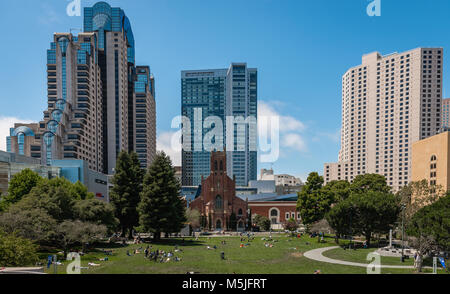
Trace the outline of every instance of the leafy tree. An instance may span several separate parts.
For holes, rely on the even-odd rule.
[[[299,226],[298,226],[297,222],[293,219],[292,218],[288,220],[284,225],[285,230],[287,230],[291,232],[291,234],[297,230]]]
[[[319,176],[317,172],[312,172],[308,177],[307,181],[298,195],[297,209],[300,213],[303,224],[308,226],[324,218],[325,214],[329,211],[334,201],[334,193],[324,193],[322,190],[322,186],[324,182],[323,177]]]
[[[345,235],[349,235],[351,232],[351,223],[350,216],[352,212],[352,206],[350,201],[345,200],[337,203],[327,214],[326,219],[331,227],[332,227],[336,234],[336,242],[339,243],[339,239]]]
[[[74,184],[72,184],[71,188],[71,192],[77,199],[82,200],[91,199],[95,198],[95,195],[93,193],[89,192],[88,193],[88,188],[79,181]]]
[[[57,224],[56,220],[51,217],[47,212],[47,211],[41,208],[21,209],[21,205],[17,204],[10,207],[8,211],[0,215],[0,230],[3,230],[6,234],[11,234],[15,233],[17,237],[29,239],[41,244],[50,242],[55,234],[55,228]]]
[[[6,234],[0,231],[0,267],[19,267],[34,266],[38,259],[37,251],[37,247],[32,241],[19,237],[14,234]]]
[[[91,223],[84,222],[78,221],[67,221],[63,222],[56,227],[56,236],[55,241],[64,252],[64,257],[67,257],[67,255],[75,245],[80,244],[82,245],[84,251],[86,251],[86,243],[93,243],[99,241],[106,236],[107,228],[103,225],[99,225]]]
[[[186,215],[187,221],[192,229],[195,230],[200,228],[202,224],[201,225],[202,218],[200,213],[198,210],[189,208],[186,208]]]
[[[170,233],[177,233],[182,229],[186,221],[185,211],[186,203],[180,198],[179,193],[181,188],[179,182],[175,176],[175,172],[170,159],[164,152],[158,152],[154,161],[150,167],[144,179],[143,191],[141,194],[141,201],[138,208],[140,213],[140,224],[147,230],[153,233],[156,240],[161,239],[161,232]]]
[[[400,211],[399,204],[396,197],[393,195],[388,193],[371,191],[370,190],[363,194],[353,194],[348,200],[350,203],[350,214],[353,215],[352,209],[354,209],[355,215],[352,221],[353,232],[361,234],[365,236],[368,244],[370,247],[371,237],[373,233],[378,233],[382,234],[387,233],[393,228],[397,220]]]
[[[79,197],[75,194],[74,189],[72,189],[73,184],[65,178],[54,178],[50,180],[45,179],[40,181],[36,187],[21,201],[17,204],[19,209],[24,210],[30,210],[37,208],[44,210],[53,218],[58,222],[61,222],[65,220],[74,218],[74,207],[76,202]]]
[[[37,185],[43,178],[36,173],[29,169],[24,169],[19,173],[13,176],[9,183],[8,190],[8,194],[2,198],[1,202],[3,203],[0,206],[2,206],[4,211],[9,206],[18,202],[26,195],[30,193],[33,188],[37,186]]]
[[[408,227],[408,234],[414,237],[413,244],[418,249],[418,253],[420,256],[419,260],[423,260],[423,256],[434,250],[448,251],[450,248],[450,194],[429,205],[421,208],[412,218]],[[418,268],[420,273],[422,267],[421,261]]]
[[[333,203],[336,203],[342,201],[346,199],[350,196],[350,184],[349,182],[344,180],[339,180],[341,181],[332,181],[330,182],[322,188],[322,193],[329,193],[330,195],[326,197],[332,199],[333,199]]]
[[[271,221],[266,217],[256,214],[255,215],[253,219],[253,223],[257,226],[259,227],[264,231],[269,231],[271,227]]]
[[[112,205],[96,199],[87,199],[85,200],[77,201],[74,208],[75,210],[75,218],[84,222],[94,223],[98,225],[105,225],[108,229],[108,233],[110,234],[114,232],[118,225],[118,220],[119,219],[115,218],[114,209]]]
[[[428,180],[423,180],[421,181],[411,182],[406,186],[401,189],[397,194],[400,201],[404,208],[404,214],[406,225],[410,222],[413,216],[422,208],[435,202],[442,197],[443,197],[447,194],[442,187],[438,185],[434,186],[429,184]]]
[[[384,176],[377,174],[366,174],[362,175],[357,175],[350,186],[351,193],[362,194],[366,193],[370,191],[385,193],[389,193],[391,191],[391,187],[387,185],[386,179]]]
[[[140,163],[136,154],[134,153],[121,152],[117,160],[116,165],[115,174],[112,180],[113,186],[110,193],[111,204],[114,206],[116,216],[119,220],[122,231],[122,236],[125,236],[127,231],[129,232],[129,237],[132,238],[132,231],[134,227],[139,225],[139,216],[137,208],[140,201],[140,194],[142,191],[142,185],[144,173],[140,166]]]

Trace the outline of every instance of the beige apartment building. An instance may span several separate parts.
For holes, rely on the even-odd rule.
[[[338,163],[328,163],[324,165],[324,177],[325,183],[335,180],[346,180],[351,181],[358,175],[373,173],[385,176],[388,183],[395,191],[411,182],[411,149],[413,143],[437,134],[441,128],[443,57],[443,48],[419,48],[401,53],[395,53],[383,56],[377,52],[362,56],[362,64],[347,70],[342,79],[342,117],[341,146]]]
[[[412,181],[418,181],[427,180],[432,185],[442,186],[443,190],[448,192],[450,185],[449,179],[448,177],[450,169],[449,153],[450,149],[450,132],[445,132],[420,141],[413,144],[412,151]]]

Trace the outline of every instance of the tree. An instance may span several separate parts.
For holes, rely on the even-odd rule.
[[[393,228],[397,220],[400,211],[399,204],[396,197],[392,194],[382,192],[370,191],[370,190],[363,194],[353,194],[348,200],[350,203],[350,215],[354,215],[351,225],[354,233],[358,233],[364,235],[369,246],[371,241],[371,237],[373,233],[378,233],[382,234],[387,233]]]
[[[269,231],[271,227],[271,221],[266,217],[256,214],[255,214],[253,219],[253,223],[257,226],[261,228],[264,231]]]
[[[322,186],[324,182],[323,177],[319,176],[317,172],[312,172],[308,177],[307,181],[298,195],[297,209],[300,213],[301,218],[304,225],[308,226],[324,218],[325,214],[329,211],[334,201],[334,193],[324,193],[322,190]]]
[[[184,227],[186,220],[185,211],[186,203],[180,197],[180,185],[175,176],[175,172],[170,159],[164,152],[158,152],[154,161],[144,178],[143,191],[141,194],[141,201],[138,208],[140,215],[140,224],[147,230],[153,233],[156,240],[160,240],[162,232],[169,233],[177,233]]]
[[[448,195],[430,205],[421,208],[412,218],[408,226],[408,234],[416,238],[412,242],[417,249],[420,257],[419,260],[423,260],[423,256],[435,250],[448,251],[450,248],[450,195]],[[420,261],[418,269],[420,273],[422,268],[422,264]]]
[[[339,180],[341,181],[332,181],[330,182],[322,188],[322,193],[327,193],[331,194],[327,198],[333,199],[333,203],[336,203],[342,201],[346,199],[350,196],[350,184],[349,182],[344,180]]]
[[[326,215],[326,219],[331,227],[332,227],[336,234],[336,242],[339,243],[339,238],[341,238],[345,235],[349,235],[351,232],[351,227],[350,216],[352,212],[352,206],[350,201],[345,200],[336,204]]]
[[[6,234],[0,230],[0,267],[19,267],[34,266],[38,259],[37,251],[37,247],[32,241],[19,237],[14,234]]]
[[[122,231],[122,236],[125,236],[128,230],[130,239],[132,236],[132,231],[134,227],[139,225],[139,216],[137,208],[140,201],[140,194],[142,190],[143,175],[144,173],[140,166],[138,158],[135,153],[128,154],[127,152],[121,152],[117,160],[115,172],[112,182],[113,186],[110,195],[111,203],[114,207],[116,216],[119,220]]]
[[[430,185],[426,179],[421,181],[411,182],[406,186],[401,189],[397,194],[397,196],[401,202],[404,207],[404,214],[406,225],[410,222],[413,216],[422,208],[435,202],[439,199],[445,196],[446,193],[442,187],[438,185]]]
[[[36,187],[39,182],[43,179],[35,172],[29,169],[24,169],[19,173],[13,176],[9,183],[8,190],[8,194],[2,198],[1,202],[2,202],[1,206],[3,207],[3,210],[6,210],[8,206],[9,206],[20,201],[24,196],[29,194],[34,187]]]
[[[384,193],[388,193],[391,191],[391,187],[387,185],[386,179],[384,176],[377,174],[365,174],[363,175],[359,175],[355,177],[355,178],[350,186],[351,193],[359,194],[363,194],[371,191]]]
[[[187,222],[189,223],[192,230],[195,230],[200,228],[202,224],[201,225],[202,218],[200,213],[198,210],[189,208],[186,208],[186,214]]]
[[[288,220],[284,225],[285,230],[287,230],[291,232],[292,235],[298,228],[298,225],[296,221],[292,218]]]
[[[11,234],[15,233],[17,237],[25,238],[41,244],[50,242],[55,234],[55,228],[57,224],[56,220],[51,217],[47,212],[47,211],[41,208],[23,209],[18,205],[12,205],[8,211],[0,215],[0,230],[3,230],[6,234]]]
[[[85,200],[77,201],[74,208],[75,210],[75,218],[84,222],[94,223],[98,225],[106,225],[109,234],[113,233],[116,229],[118,225],[118,220],[115,216],[113,206],[100,200],[94,199],[87,199]]]
[[[82,200],[91,199],[95,198],[95,195],[93,193],[89,192],[88,193],[88,188],[79,181],[77,182],[71,186],[71,193],[74,194],[77,199]]]
[[[35,188],[33,188],[29,195],[23,198],[23,200],[17,203],[18,209],[25,210],[30,210],[37,208],[44,210],[53,218],[58,222],[61,222],[65,220],[74,218],[74,207],[76,202],[79,198],[77,194],[75,194],[72,183],[66,179],[62,178],[54,178],[50,180],[45,179],[41,180]]]
[[[84,222],[78,221],[65,221],[60,224],[56,227],[56,236],[55,241],[64,252],[64,257],[67,257],[67,255],[76,244],[81,244],[83,248],[83,251],[86,251],[86,243],[93,243],[98,241],[105,237],[107,230],[105,226],[91,223]]]

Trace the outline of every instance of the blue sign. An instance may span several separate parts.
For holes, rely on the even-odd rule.
[[[49,269],[52,263],[53,258],[50,254],[48,257],[47,269],[48,267]]]
[[[446,269],[445,261],[444,258],[440,257],[439,260],[444,269]]]

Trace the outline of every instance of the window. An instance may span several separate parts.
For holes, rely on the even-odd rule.
[[[218,209],[222,209],[223,207],[223,200],[221,196],[219,194],[216,198],[215,203],[215,208]]]

